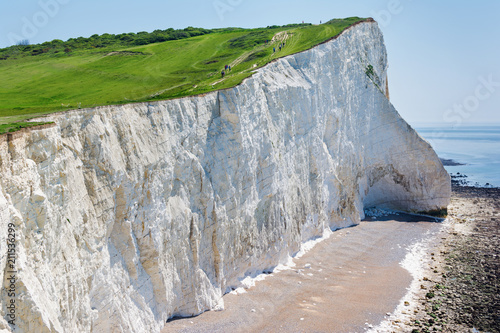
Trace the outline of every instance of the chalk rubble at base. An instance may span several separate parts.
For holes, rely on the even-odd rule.
[[[196,315],[218,306],[223,294],[239,287],[245,278],[287,263],[292,256],[300,251],[305,241],[323,236],[324,232],[357,224],[364,215],[364,207],[413,211],[426,211],[447,207],[450,195],[450,178],[433,150],[399,115],[387,98],[387,57],[382,35],[375,22],[364,22],[345,31],[337,38],[307,51],[279,59],[259,70],[237,87],[203,95],[159,102],[100,107],[51,115],[36,120],[56,122],[53,127],[0,136],[0,267],[6,267],[6,241],[9,222],[16,225],[18,262],[17,332],[159,332],[169,317]],[[0,329],[9,330],[3,306]],[[2,289],[2,305],[8,298]]]

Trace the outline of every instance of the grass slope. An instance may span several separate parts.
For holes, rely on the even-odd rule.
[[[20,130],[24,128],[28,128],[38,126],[50,124],[53,122],[13,122],[15,123],[5,124],[0,124],[0,134],[15,132]]]
[[[333,20],[321,25],[315,25],[295,27],[274,27],[246,30],[226,31],[184,39],[119,49],[91,50],[82,50],[68,54],[48,54],[12,59],[0,60],[0,124],[6,124],[31,118],[53,112],[86,107],[144,101],[162,100],[204,93],[237,85],[257,68],[265,65],[274,59],[309,49],[337,35],[351,25],[365,19],[353,18]],[[223,80],[220,73],[226,64],[233,66],[231,71]],[[286,45],[282,51],[278,51],[279,44],[286,39]],[[264,44],[267,39],[273,43]],[[277,50],[273,54],[273,46]]]

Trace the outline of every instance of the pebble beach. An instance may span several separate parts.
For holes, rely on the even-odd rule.
[[[385,321],[376,331],[383,332],[500,332],[500,290],[499,285],[500,263],[500,189],[479,187],[461,186],[455,183],[453,187],[452,199],[448,211],[448,217],[443,228],[433,246],[428,247],[421,257],[426,260],[421,277],[414,284],[418,287],[404,299],[403,311]]]

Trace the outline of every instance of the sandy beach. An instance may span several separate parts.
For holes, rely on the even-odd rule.
[[[229,294],[224,297],[225,310],[218,312],[207,312],[197,317],[170,321],[162,332],[360,332],[374,326],[385,318],[387,313],[392,312],[406,294],[412,279],[412,275],[399,264],[407,254],[410,246],[439,232],[443,226],[432,219],[401,214],[374,219],[369,217],[358,226],[334,232],[329,238],[319,243],[299,259],[295,259],[295,268],[270,275],[242,294]]]

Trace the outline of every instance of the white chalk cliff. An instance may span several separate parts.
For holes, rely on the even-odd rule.
[[[364,214],[362,209],[374,206],[409,211],[427,211],[447,207],[450,195],[450,179],[432,148],[400,116],[387,98],[387,58],[382,36],[376,22],[364,22],[345,31],[337,38],[307,51],[280,59],[262,68],[237,87],[204,95],[160,102],[101,107],[67,112],[43,117],[56,123],[53,127],[0,136],[0,277],[6,286],[8,223],[14,223],[17,235],[16,332],[159,332],[169,317],[197,315],[216,306],[224,293],[238,286],[243,277],[256,272],[271,269],[297,252],[302,242],[322,234],[324,229],[345,227],[358,223]],[[11,331],[6,319],[8,297],[3,287],[0,330]]]

